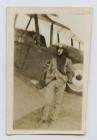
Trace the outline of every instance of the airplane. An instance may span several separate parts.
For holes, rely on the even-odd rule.
[[[78,48],[75,48],[74,45],[74,37],[77,38],[75,34],[73,33],[72,32],[70,28],[52,19],[53,16],[57,18],[58,18],[58,15],[54,14],[25,14],[26,18],[27,16],[28,21],[27,21],[25,29],[17,28],[16,25],[19,17],[20,16],[16,14],[15,16],[14,23],[14,44],[15,48],[14,55],[14,61],[16,81],[17,81],[20,83],[23,83],[25,87],[26,85],[24,84],[25,78],[27,83],[27,81],[29,81],[33,82],[31,83],[29,88],[33,86],[33,83],[40,83],[42,89],[44,82],[44,76],[46,69],[46,65],[48,61],[49,60],[56,54],[57,48],[57,44],[60,43],[64,46],[64,47],[68,52],[70,58],[71,58],[74,65],[75,73],[73,84],[67,84],[67,90],[71,90],[79,95],[81,94],[82,96],[82,82],[83,58],[83,53],[81,49],[80,50],[81,45],[81,41],[77,39],[78,43]],[[40,29],[41,31],[39,24],[40,21],[42,21],[49,25],[50,30],[49,31],[49,46],[46,39],[46,38],[47,37],[40,33]],[[70,43],[70,45],[65,44],[65,41],[61,43],[61,38],[60,35],[62,31],[69,32],[69,34],[71,34],[69,39]],[[21,115],[15,115],[17,116],[15,119],[19,118],[25,114],[25,111],[26,111],[27,114],[27,110],[25,110],[22,114],[20,113],[16,113]],[[16,95],[16,97],[18,101],[18,105],[21,106],[21,100],[19,97],[19,95]],[[56,32],[56,43],[54,43],[54,36],[55,32],[54,29],[57,30],[54,28],[58,28],[58,30]],[[29,28],[32,24],[32,27],[35,27],[35,30],[31,29],[29,31]],[[16,111],[17,112],[21,112],[22,108],[20,106],[20,110]],[[32,110],[29,107],[28,112]],[[27,96],[25,94],[26,100],[27,98]],[[21,90],[19,88],[18,91],[20,91]],[[23,94],[20,92],[19,92],[19,94]],[[78,83],[77,87],[76,84],[76,83]],[[29,104],[29,103],[28,99],[27,102]],[[36,94],[36,90],[35,88],[35,92]],[[27,106],[31,106],[32,105],[28,105]],[[22,78],[23,80],[23,81],[21,80]],[[38,99],[37,103],[39,101]],[[18,107],[16,106],[15,106],[16,108]],[[30,99],[31,101],[31,96]],[[18,86],[18,82],[17,83]]]

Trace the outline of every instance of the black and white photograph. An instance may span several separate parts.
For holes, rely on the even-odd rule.
[[[91,36],[90,37],[91,30],[91,26],[92,8],[88,7],[24,7],[8,7],[7,10],[7,133],[10,134],[85,134],[86,115],[87,99],[88,95],[87,92],[88,84],[89,62],[89,56]]]

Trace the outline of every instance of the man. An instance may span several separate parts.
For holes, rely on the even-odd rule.
[[[68,54],[68,53],[67,49],[64,48],[62,44],[59,44],[57,48],[57,68],[60,72],[62,74],[67,76],[67,82],[72,83],[72,77],[74,76],[74,72],[71,59]]]
[[[45,78],[45,86],[43,90],[45,98],[47,101],[47,103],[43,108],[41,116],[41,120],[44,122],[50,122],[58,119],[60,112],[62,101],[64,93],[64,91],[66,87],[66,83],[67,81],[71,83],[72,81],[73,72],[72,65],[72,61],[68,58],[68,54],[66,50],[63,47],[63,45],[59,44],[57,48],[57,53],[56,57],[51,59],[48,64],[48,67]]]

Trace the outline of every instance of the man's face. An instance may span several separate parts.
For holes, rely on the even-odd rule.
[[[58,50],[58,54],[59,56],[62,55],[63,51],[63,48],[58,48],[57,52]]]

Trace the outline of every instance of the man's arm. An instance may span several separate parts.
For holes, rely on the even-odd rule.
[[[56,66],[55,62],[56,62],[54,59],[53,57],[48,66],[48,68],[46,73],[45,82],[46,86],[48,84],[53,80],[56,78]]]
[[[74,75],[74,71],[73,66],[71,59],[67,58],[66,67],[66,74],[68,72],[72,74],[72,77]]]
[[[65,83],[66,81],[66,75],[60,74],[62,73],[57,70],[56,75],[56,79],[60,79],[59,78],[63,80]]]
[[[69,59],[67,58],[66,70],[67,78],[69,83],[72,83],[72,78],[74,75],[74,71],[71,59]]]

